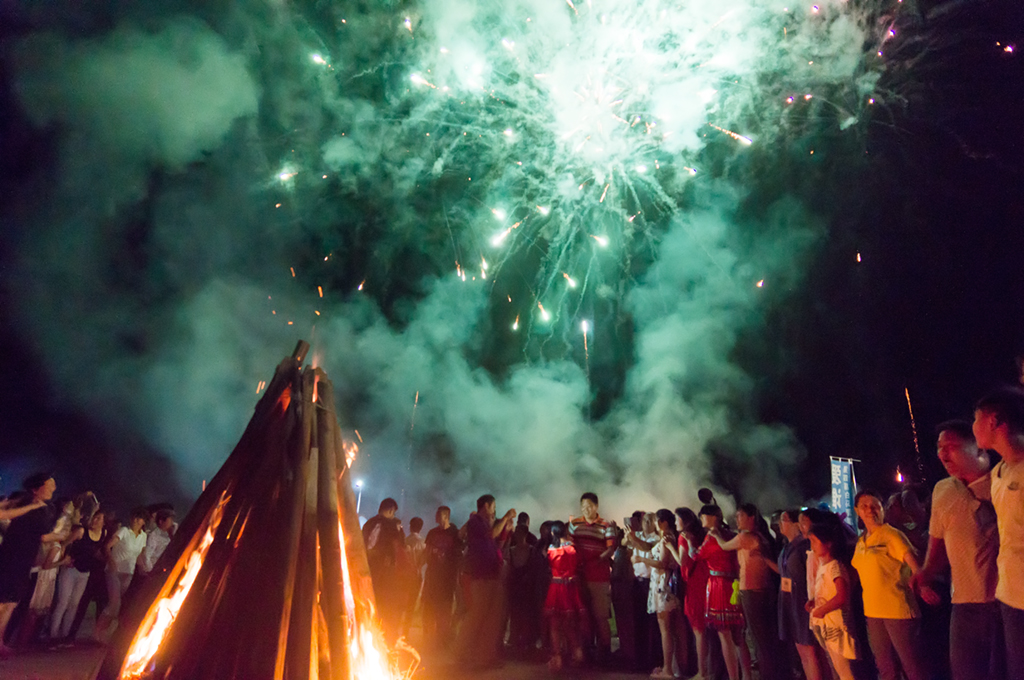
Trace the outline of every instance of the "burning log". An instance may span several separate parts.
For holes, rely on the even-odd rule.
[[[280,363],[239,443],[193,507],[123,619],[98,677],[102,680],[251,680],[258,677],[279,680],[392,678],[379,624],[375,619],[373,593],[348,470],[350,461],[334,411],[333,387],[322,369],[301,368],[308,346],[301,342],[293,355]]]

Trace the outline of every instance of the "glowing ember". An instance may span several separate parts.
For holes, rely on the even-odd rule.
[[[121,680],[127,680],[142,677],[167,634],[199,573],[208,550],[211,545],[220,522],[224,507],[229,498],[225,492],[212,512],[208,521],[207,528],[198,546],[194,547],[176,566],[176,570],[184,569],[171,593],[161,598],[151,607],[131,644],[120,673]],[[165,586],[164,593],[171,589]]]

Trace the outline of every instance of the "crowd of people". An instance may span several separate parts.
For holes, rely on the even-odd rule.
[[[620,524],[601,517],[598,495],[588,491],[579,498],[579,516],[542,522],[534,534],[529,515],[510,509],[499,517],[495,496],[482,495],[462,526],[454,524],[450,507],[437,507],[434,526],[423,536],[424,521],[413,517],[406,535],[395,500],[387,498],[361,529],[384,635],[393,644],[421,620],[425,650],[448,651],[464,669],[481,669],[501,664],[504,654],[546,654],[551,670],[590,664],[597,668],[628,667],[660,680],[678,677],[779,680],[793,677],[927,680],[932,678],[1024,680],[1024,391],[1005,387],[978,402],[973,421],[948,421],[937,428],[937,456],[948,474],[924,499],[909,487],[887,498],[862,490],[853,499],[856,518],[837,515],[824,506],[781,509],[767,516],[752,503],[741,503],[729,518],[708,489],[698,491],[701,507],[635,511]],[[6,525],[0,544],[0,656],[41,637],[54,647],[72,643],[91,603],[96,602],[95,641],[109,640],[123,602],[153,568],[176,530],[172,507],[137,508],[123,525],[89,493],[53,502],[57,483],[45,472],[25,480],[24,490],[0,502],[0,523]]]
[[[54,500],[57,484],[51,473],[42,472],[25,479],[22,490],[0,500],[0,526],[3,530],[0,546],[0,658],[11,655],[18,648],[40,643],[59,648],[73,645],[91,606],[95,604],[95,625],[87,641],[104,645],[113,633],[125,598],[130,598],[151,571],[169,543],[176,527],[174,509],[166,504],[132,510],[125,524],[109,509],[101,505],[92,492]]]
[[[865,489],[854,496],[855,517],[838,516],[824,505],[777,510],[766,517],[753,503],[742,503],[729,518],[707,488],[700,491],[702,507],[636,511],[620,524],[600,517],[598,495],[587,491],[580,499],[580,516],[543,522],[534,535],[528,515],[511,509],[498,517],[495,497],[484,494],[461,528],[453,524],[451,508],[438,507],[434,527],[422,538],[423,519],[415,518],[406,537],[394,499],[386,499],[362,530],[384,632],[391,641],[407,633],[415,613],[421,610],[425,647],[448,650],[465,669],[500,665],[503,655],[544,650],[554,671],[566,665],[630,668],[660,680],[678,677],[779,680],[794,677],[856,679],[1024,680],[1024,391],[1006,387],[979,401],[972,420],[944,422],[937,430],[937,454],[948,475],[925,494],[907,487],[887,498]]]

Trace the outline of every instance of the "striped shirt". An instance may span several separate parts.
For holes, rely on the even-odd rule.
[[[600,559],[601,554],[616,545],[616,537],[614,529],[609,523],[599,517],[589,524],[584,518],[580,517],[572,520],[569,526],[569,533],[573,540],[574,545],[581,558],[581,572],[585,581],[594,583],[603,582],[610,582],[611,558]]]

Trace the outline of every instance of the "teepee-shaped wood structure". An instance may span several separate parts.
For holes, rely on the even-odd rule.
[[[301,341],[294,354],[280,363],[239,443],[186,517],[130,610],[126,612],[99,676],[100,680],[293,680],[389,677],[387,656],[374,616],[373,592],[348,472],[350,461],[335,415],[332,386],[322,370],[301,367],[309,346]]]

